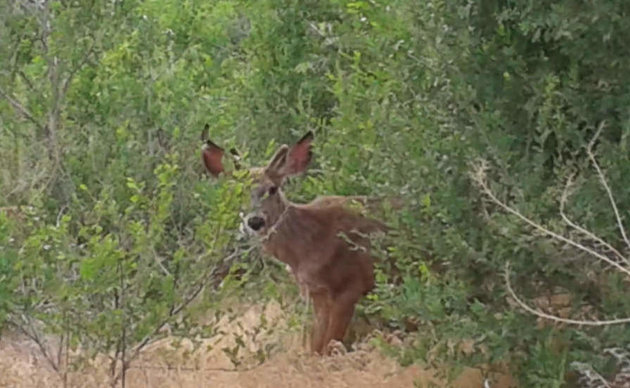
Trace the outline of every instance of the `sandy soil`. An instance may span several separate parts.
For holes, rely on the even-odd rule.
[[[131,366],[126,379],[127,387],[137,388],[180,387],[230,387],[255,388],[297,387],[301,388],[320,387],[431,387],[484,388],[484,379],[479,369],[468,368],[453,382],[448,384],[436,376],[436,371],[414,366],[403,368],[383,356],[365,341],[357,345],[353,352],[341,352],[326,358],[316,357],[305,352],[300,335],[280,328],[286,327],[286,321],[279,306],[274,304],[247,307],[235,320],[223,319],[219,324],[221,333],[214,338],[201,341],[196,346],[189,340],[170,337],[151,344]],[[41,356],[36,346],[26,339],[5,333],[0,340],[0,387],[63,387],[60,377]],[[68,375],[69,387],[109,387],[106,363],[97,359],[93,364]],[[234,345],[238,338],[243,341],[246,355],[244,364],[237,369],[222,349]],[[516,386],[510,377],[505,375],[494,375],[488,382],[490,388],[510,388]],[[269,346],[276,346],[271,356],[262,363],[252,363],[257,352]],[[262,315],[274,330],[260,330]]]

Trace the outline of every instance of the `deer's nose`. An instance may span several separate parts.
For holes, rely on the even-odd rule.
[[[261,229],[265,224],[265,220],[261,217],[257,216],[252,216],[247,219],[247,224],[252,230],[257,231]]]

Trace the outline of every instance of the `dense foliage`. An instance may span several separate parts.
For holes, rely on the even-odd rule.
[[[486,199],[470,173],[481,158],[489,163],[488,180],[496,195],[532,219],[562,233],[566,231],[557,210],[567,176],[575,175],[576,187],[566,209],[579,223],[627,254],[611,206],[585,151],[596,130],[605,123],[594,149],[626,224],[630,226],[630,77],[629,2],[537,1],[354,1],[237,0],[11,1],[0,4],[0,243],[0,320],[37,336],[38,331],[59,334],[70,348],[79,344],[94,352],[133,352],[168,324],[188,335],[206,330],[189,319],[194,312],[220,307],[220,284],[254,298],[249,290],[265,290],[265,297],[281,297],[278,285],[291,279],[271,277],[237,237],[238,214],[247,201],[246,182],[205,179],[199,158],[199,132],[207,122],[214,140],[248,152],[247,163],[261,163],[279,142],[292,142],[309,128],[316,132],[316,158],[307,178],[294,181],[288,191],[294,200],[309,200],[319,194],[361,194],[403,197],[406,208],[385,217],[397,230],[379,267],[378,286],[359,311],[375,327],[419,333],[398,355],[403,363],[445,360],[455,364],[507,361],[524,386],[557,387],[570,378],[571,361],[587,362],[605,374],[613,371],[603,348],[630,344],[628,324],[589,328],[536,324],[536,318],[509,304],[503,279],[504,263],[511,261],[513,285],[526,300],[553,294],[570,294],[570,316],[611,317],[630,315],[627,278],[570,247],[548,239]],[[474,351],[462,353],[455,344],[473,338]],[[188,303],[200,293],[193,310]]]

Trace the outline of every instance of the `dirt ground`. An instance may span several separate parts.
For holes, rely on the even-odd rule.
[[[222,388],[227,387],[258,388],[297,387],[301,388],[330,387],[393,387],[511,388],[517,386],[509,376],[497,375],[489,377],[485,385],[480,369],[467,368],[454,382],[448,384],[436,376],[437,372],[414,365],[403,369],[394,361],[383,356],[366,342],[358,344],[352,352],[341,352],[326,358],[312,356],[305,351],[300,335],[287,330],[259,331],[262,315],[268,321],[267,327],[279,328],[287,325],[279,305],[271,304],[266,306],[250,306],[234,320],[224,319],[219,323],[220,333],[216,338],[204,340],[196,348],[191,341],[169,337],[149,345],[127,372],[126,386],[131,388],[202,387]],[[0,339],[0,387],[63,387],[61,379],[40,354],[36,346],[25,338],[5,333]],[[234,345],[238,338],[243,341],[248,354],[254,354],[266,345],[282,343],[280,349],[262,363],[252,367],[242,366],[236,371],[233,363],[222,349]],[[110,387],[106,363],[97,359],[93,364],[68,375],[68,385],[72,387]]]

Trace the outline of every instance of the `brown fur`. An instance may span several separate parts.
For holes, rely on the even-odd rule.
[[[332,196],[320,197],[308,204],[296,204],[286,200],[280,188],[287,176],[301,173],[307,166],[311,156],[310,149],[312,135],[310,133],[292,147],[284,145],[280,147],[266,168],[255,170],[263,174],[258,174],[252,193],[253,218],[264,219],[264,225],[256,231],[262,238],[264,250],[290,267],[301,289],[306,291],[313,302],[315,317],[311,341],[312,350],[318,353],[326,353],[331,340],[342,341],[358,300],[374,287],[374,269],[368,234],[386,230],[385,224],[366,217],[352,204],[367,205],[367,197],[354,197]],[[220,155],[205,154],[204,159],[209,172],[222,170],[222,165],[208,165],[208,161],[220,160]],[[212,151],[207,146],[203,152]]]

